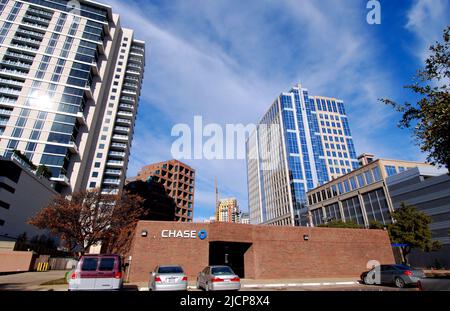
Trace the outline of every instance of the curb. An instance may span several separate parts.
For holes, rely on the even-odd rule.
[[[349,281],[347,282],[327,282],[305,283],[296,283],[264,284],[245,284],[240,287],[243,288],[269,288],[290,287],[294,287],[315,286],[326,286],[347,285],[356,285],[360,283],[357,281]],[[139,291],[149,291],[149,287],[141,287],[140,286]],[[188,289],[196,289],[196,287],[194,286],[188,286]]]

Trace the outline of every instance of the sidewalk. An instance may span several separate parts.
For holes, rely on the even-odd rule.
[[[287,287],[320,286],[328,286],[351,285],[358,285],[358,278],[314,278],[312,279],[257,279],[259,280],[251,279],[241,279],[241,288],[274,288]],[[140,282],[138,283],[132,283],[130,284],[138,287],[139,291],[148,291],[148,283]],[[195,289],[196,281],[189,281],[188,289]]]

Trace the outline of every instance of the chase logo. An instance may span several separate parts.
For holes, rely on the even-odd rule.
[[[203,229],[198,232],[198,236],[200,240],[203,240],[207,238],[207,234],[206,230]]]

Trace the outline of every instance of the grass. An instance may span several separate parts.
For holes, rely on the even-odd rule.
[[[39,285],[42,285],[40,286],[53,285],[64,285],[68,284],[66,278],[62,278],[58,279],[45,282]]]

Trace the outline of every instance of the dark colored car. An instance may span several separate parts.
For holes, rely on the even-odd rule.
[[[417,285],[418,281],[424,278],[424,274],[422,270],[415,269],[405,265],[394,264],[390,265],[383,265],[377,266],[368,271],[361,274],[361,279],[364,284],[394,284],[397,288],[402,288],[408,285]]]
[[[81,257],[74,272],[73,272],[69,281],[69,291],[90,290],[120,290],[123,284],[122,273],[122,261],[120,255],[108,254],[103,255],[85,255]]]

